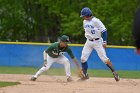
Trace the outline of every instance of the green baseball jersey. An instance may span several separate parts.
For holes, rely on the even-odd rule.
[[[60,47],[60,42],[56,42],[54,43],[50,46],[48,48],[46,51],[47,54],[51,57],[56,58],[61,55],[63,55],[64,52],[67,52],[71,58],[74,58],[74,56],[70,48],[68,47],[70,46],[64,47]]]

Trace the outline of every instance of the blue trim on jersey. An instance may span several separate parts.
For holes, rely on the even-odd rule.
[[[108,30],[106,30],[106,29],[102,31],[102,33]]]
[[[107,31],[105,30],[103,31],[102,32],[103,41],[107,41]]]

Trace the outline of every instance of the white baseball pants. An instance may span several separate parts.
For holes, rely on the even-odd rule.
[[[110,59],[106,56],[106,54],[105,50],[102,44],[102,40],[101,39],[97,40],[91,41],[87,39],[87,40],[84,46],[82,51],[81,62],[83,63],[87,61],[90,55],[93,50],[94,49],[95,49],[97,53],[100,58],[104,63]]]
[[[39,71],[33,76],[37,78],[37,77],[43,73],[43,72],[48,70],[52,65],[52,64],[56,62],[56,63],[63,64],[65,68],[65,72],[67,77],[71,76],[70,67],[70,63],[68,59],[69,58],[67,58],[63,55],[62,55],[57,58],[54,58],[50,57],[47,53],[47,62],[46,66],[44,66],[40,69],[39,70]]]

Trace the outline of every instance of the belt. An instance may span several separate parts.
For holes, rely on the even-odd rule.
[[[89,39],[89,41],[92,41],[99,40],[99,38],[94,38],[96,39]]]

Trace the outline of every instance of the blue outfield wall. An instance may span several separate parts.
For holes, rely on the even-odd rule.
[[[32,44],[24,43],[26,44],[20,43],[0,43],[0,66],[24,66],[37,67],[41,67],[43,64],[43,52],[45,48],[46,50],[49,45],[50,44],[42,44],[40,43],[36,44]],[[107,54],[108,58],[109,57],[113,64],[115,69],[118,70],[140,70],[140,55],[138,55],[134,52],[134,48],[130,47],[108,47],[106,48]],[[101,61],[97,55],[96,51],[94,49],[90,56],[88,60],[89,69],[108,69],[105,64]],[[84,45],[79,45],[71,44],[70,47],[75,55],[79,62],[80,64],[80,59],[83,46]],[[65,54],[69,59],[71,62],[71,67],[74,67],[75,69],[75,64],[73,63],[71,59],[66,52]],[[63,65],[55,63],[52,67],[63,67]]]

